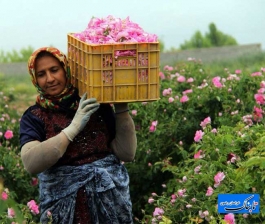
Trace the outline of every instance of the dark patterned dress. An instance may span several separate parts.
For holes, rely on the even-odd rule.
[[[110,147],[110,143],[115,136],[115,118],[112,109],[109,105],[101,105],[98,111],[93,114],[90,119],[84,130],[79,133],[69,145],[65,153],[54,166],[39,174],[41,223],[47,223],[49,219],[47,215],[48,210],[52,215],[53,223],[62,223],[69,224],[73,223],[86,224],[92,223],[107,224],[120,224],[132,223],[131,204],[129,193],[129,178],[126,168],[121,164],[119,160],[113,153]],[[70,124],[74,116],[74,112],[65,113],[65,112],[47,110],[35,104],[27,110],[22,117],[20,124],[20,141],[21,146],[28,142],[33,140],[44,141],[58,134],[66,127]]]

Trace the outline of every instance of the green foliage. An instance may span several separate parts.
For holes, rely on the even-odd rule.
[[[134,162],[126,164],[131,178],[131,189],[134,208],[134,213],[141,223],[162,223],[162,221],[154,221],[153,212],[156,207],[163,208],[165,213],[162,218],[170,220],[174,223],[197,223],[193,220],[201,220],[206,223],[219,223],[225,217],[216,212],[217,193],[248,193],[255,189],[260,195],[264,195],[263,189],[264,175],[264,155],[256,154],[252,159],[247,157],[249,150],[260,143],[259,137],[265,136],[263,121],[257,123],[254,119],[253,107],[263,108],[255,102],[254,97],[258,90],[263,79],[264,69],[260,70],[263,61],[255,68],[246,71],[242,70],[236,74],[227,68],[220,70],[217,74],[211,71],[210,66],[206,69],[200,61],[192,60],[187,62],[179,63],[174,67],[166,66],[161,71],[165,77],[161,82],[161,100],[154,102],[130,104],[130,108],[137,111],[137,115],[133,117],[136,126],[138,143],[137,154]],[[214,185],[214,177],[219,171],[225,173],[226,177],[222,185],[216,189],[211,197],[205,195],[208,187]],[[258,215],[248,216],[247,222],[242,216],[236,218],[240,223],[259,222],[264,219],[265,211]],[[176,194],[180,189],[185,189],[188,196],[184,198],[178,197],[175,203],[171,203],[171,195]],[[201,142],[194,142],[195,132],[201,130],[205,133]],[[205,130],[201,126],[201,122],[208,116],[212,120]],[[204,152],[205,158],[195,160],[192,156],[200,150]],[[235,163],[227,160],[230,153],[235,154],[239,158]],[[243,116],[250,116],[252,123],[248,125],[243,123]],[[156,131],[150,133],[149,129],[153,121],[157,121]],[[206,219],[199,216],[199,211],[206,211],[210,214]],[[256,180],[254,173],[256,169],[250,169],[253,164],[260,167]],[[201,175],[194,175],[194,168],[201,165]],[[212,78],[219,78],[221,86],[216,86]],[[179,101],[184,95],[188,96],[188,101],[184,102]],[[188,177],[188,182],[181,182],[184,176]],[[251,76],[256,71],[261,71],[258,76]],[[154,200],[153,204],[147,203],[150,198]],[[191,198],[196,198],[197,202],[193,203]],[[193,205],[188,210],[185,205]],[[242,69],[238,63],[236,69]],[[213,129],[217,129],[217,134],[213,133]],[[239,178],[239,169],[243,169]],[[257,137],[256,133],[261,133]]]
[[[264,51],[253,54],[250,54],[246,55],[233,59],[223,59],[218,61],[214,61],[209,63],[205,63],[204,66],[204,70],[212,74],[222,74],[224,71],[229,72],[233,74],[237,70],[241,70],[245,72],[243,73],[248,73],[250,74],[258,69],[262,67],[264,67],[265,55],[265,51]]]
[[[173,223],[195,223],[191,221],[197,219],[207,220],[211,223],[218,223],[223,219],[222,215],[218,214],[216,208],[217,198],[219,193],[259,193],[261,198],[260,204],[264,204],[264,200],[263,181],[265,177],[264,167],[259,166],[260,162],[265,159],[264,154],[262,159],[252,158],[246,158],[245,155],[250,145],[255,146],[260,139],[256,137],[256,133],[261,133],[261,136],[265,136],[264,125],[257,125],[246,129],[244,124],[239,122],[235,127],[225,126],[219,127],[217,134],[211,133],[212,128],[209,124],[204,130],[203,140],[201,142],[192,144],[191,147],[196,153],[200,148],[203,152],[203,158],[199,159],[194,159],[192,154],[176,164],[170,159],[165,162],[158,162],[154,165],[159,167],[164,171],[170,171],[175,175],[171,180],[167,182],[167,187],[161,195],[152,197],[154,200],[154,205],[163,208],[165,216],[170,219]],[[250,219],[255,223],[260,223],[265,217],[265,213],[262,211],[260,215],[253,215],[246,220],[241,214],[236,217],[237,223],[251,223]],[[226,176],[219,186],[214,187],[214,176],[219,172],[223,172]],[[210,185],[214,190],[213,195],[206,196],[207,189]],[[205,219],[199,216],[200,212],[208,211],[209,215]],[[232,153],[236,155],[236,160],[231,162],[227,156]],[[172,201],[172,194],[177,197],[175,201]],[[180,196],[183,190],[186,197]],[[253,178],[254,172],[259,174]],[[199,171],[195,172],[197,167],[200,167]],[[253,170],[249,173],[248,167]],[[257,165],[254,170],[252,165]],[[179,150],[184,150],[183,148],[179,147]],[[147,215],[145,218],[152,217]],[[260,152],[263,149],[259,148]]]
[[[26,205],[28,201],[33,200],[38,201],[38,186],[32,186],[32,178],[36,178],[25,171],[20,157],[19,140],[19,120],[21,115],[15,107],[13,108],[10,103],[15,100],[16,95],[12,92],[2,92],[3,86],[2,78],[0,80],[0,193],[5,192],[8,196],[7,200],[0,199],[0,220],[4,223],[12,223],[13,219],[7,217],[7,208],[11,208],[15,210],[16,217],[16,221],[22,224],[22,220],[38,220],[37,216],[34,216]],[[9,138],[4,135],[8,132],[12,131],[12,136]]]
[[[28,59],[33,52],[35,50],[30,46],[26,48],[22,48],[20,51],[12,50],[12,52],[7,52],[6,54],[2,49],[0,52],[0,63],[18,62],[27,62],[28,60]]]
[[[237,45],[237,42],[232,36],[224,34],[221,31],[217,30],[217,29],[214,23],[211,23],[209,26],[209,33],[206,33],[205,38],[210,41],[212,47],[213,46],[217,46],[215,47],[222,46]]]
[[[223,33],[217,29],[215,24],[211,23],[210,25],[209,23],[209,32],[204,35],[202,35],[200,31],[196,31],[189,41],[185,41],[183,45],[182,43],[179,47],[183,50],[201,48],[217,47],[222,46],[237,45],[237,41],[231,36]]]
[[[210,47],[212,46],[210,40],[206,38],[202,35],[200,31],[196,31],[194,35],[190,38],[192,39],[188,41],[185,41],[185,43],[181,45],[181,49],[183,50],[190,49],[203,48]]]

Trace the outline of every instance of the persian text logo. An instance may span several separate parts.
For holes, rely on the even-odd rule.
[[[218,197],[218,213],[251,213],[249,214],[255,213],[259,213],[260,203],[260,198],[259,194],[219,194]]]

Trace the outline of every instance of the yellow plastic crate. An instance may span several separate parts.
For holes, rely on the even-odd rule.
[[[73,85],[79,88],[80,95],[86,92],[89,98],[92,97],[97,98],[98,102],[110,103],[127,102],[155,101],[159,99],[159,52],[159,43],[144,43],[108,44],[95,45],[86,43],[74,37],[72,33],[68,35],[68,58],[72,76],[72,81]],[[129,52],[134,54],[123,56],[123,55]]]

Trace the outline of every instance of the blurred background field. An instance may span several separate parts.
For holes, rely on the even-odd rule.
[[[6,75],[0,73],[0,82],[2,87],[2,91],[9,94],[12,100],[12,104],[18,105],[18,110],[23,111],[27,106],[31,105],[35,101],[36,95],[36,90],[32,84],[29,75],[24,73],[25,74],[10,74]],[[206,62],[202,61],[203,66],[205,71],[207,71],[207,74],[213,77],[222,73],[226,67],[232,74],[236,70],[241,69],[239,70],[244,70],[245,73],[250,73],[255,72],[257,68],[264,67],[265,61],[265,51],[262,51],[254,54],[246,55],[232,59],[225,59],[210,62]],[[165,65],[181,67],[188,61],[176,61],[175,63],[169,64],[164,63],[161,67],[161,72]],[[22,64],[26,67],[26,61]],[[9,65],[12,66],[12,63]],[[26,70],[26,68],[23,69]]]
[[[28,106],[33,105],[35,101],[36,95],[36,90],[32,84],[29,75],[21,74],[23,75],[8,75],[0,74],[0,85],[1,89],[0,91],[3,92],[9,97],[10,101],[10,106],[17,108],[17,113],[22,114]]]

